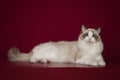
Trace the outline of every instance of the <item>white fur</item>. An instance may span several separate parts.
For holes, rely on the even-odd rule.
[[[77,49],[76,51],[77,43],[76,41],[70,42],[60,41],[62,42],[55,42],[57,43],[53,42],[50,42],[41,44],[37,46],[32,50],[33,54],[30,60],[30,61],[35,63],[36,62],[43,60],[45,60],[45,59],[51,62],[67,62],[74,63],[75,61],[74,56],[75,58],[77,51],[76,53]]]
[[[102,56],[103,46],[103,44],[101,40],[99,42],[95,42],[97,41],[91,36],[93,35],[92,31],[89,31],[88,33],[88,37],[87,37],[82,40],[81,40],[79,36],[78,41],[73,41],[69,42],[69,41],[51,42],[43,43],[38,45],[33,48],[29,56],[24,56],[27,58],[29,58],[29,62],[35,63],[38,62],[47,63],[48,61],[51,62],[60,62],[64,63],[65,62],[69,63],[73,63],[89,65],[98,66],[98,65],[105,66],[105,63]],[[25,60],[20,60],[20,58],[23,59],[24,59],[24,58],[16,56],[13,57],[13,54],[12,56],[11,58],[11,55],[8,55],[9,59],[12,60],[17,61],[16,58],[19,58],[19,61],[23,61]],[[82,32],[87,31],[87,30],[83,25],[82,28]],[[91,43],[87,43],[87,41],[93,42]],[[12,54],[14,53],[12,52],[8,53],[11,54]],[[98,35],[100,34],[96,32]],[[23,54],[18,54],[21,55]]]
[[[103,43],[101,42],[93,44],[89,44],[83,41],[77,41],[79,42],[77,43],[82,45],[78,45],[78,48],[80,52],[81,58],[78,58],[76,61],[76,63],[86,64],[91,65],[96,65],[94,66],[99,65],[105,65],[105,63],[103,59],[101,54],[103,50]]]

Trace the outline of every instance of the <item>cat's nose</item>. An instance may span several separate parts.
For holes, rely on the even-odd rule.
[[[91,41],[91,38],[89,38],[89,41]]]

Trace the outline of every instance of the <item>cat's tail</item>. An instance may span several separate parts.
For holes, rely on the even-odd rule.
[[[11,48],[8,52],[8,59],[9,61],[13,61],[16,62],[14,61],[21,62],[30,62],[30,57],[31,59],[32,52],[28,53],[22,53],[17,49],[19,48]]]

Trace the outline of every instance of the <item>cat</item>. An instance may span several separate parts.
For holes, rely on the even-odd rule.
[[[101,29],[100,27],[97,29],[86,28],[86,26],[82,25],[81,30],[81,32],[78,38],[78,41],[64,41],[54,42],[50,42],[42,43],[34,47],[30,52],[31,53],[22,53],[16,48],[11,48],[8,52],[8,57],[9,61],[27,62],[37,63],[38,62],[44,63],[51,62],[69,63],[73,63],[85,65],[94,66],[105,66],[106,64],[103,58],[102,54],[104,47],[102,40],[100,36]]]

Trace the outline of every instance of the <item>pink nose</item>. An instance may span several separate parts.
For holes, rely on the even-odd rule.
[[[89,41],[91,41],[91,38],[89,38]]]

